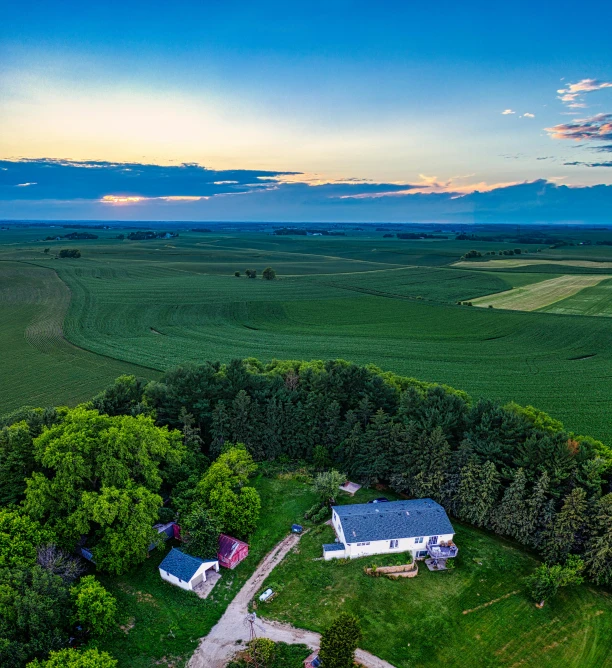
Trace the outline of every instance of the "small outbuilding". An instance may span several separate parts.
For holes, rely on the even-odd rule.
[[[304,661],[304,668],[318,668],[321,666],[321,662],[318,656],[318,650],[309,655]]]
[[[248,556],[249,544],[222,533],[219,538],[219,550],[217,555],[219,564],[226,568],[233,569],[243,560]]]
[[[193,591],[200,585],[206,582],[207,578],[207,571],[213,570],[219,572],[219,561],[215,560],[203,560],[183,552],[179,549],[173,547],[160,564],[159,567],[160,576],[165,580],[184,589]]]

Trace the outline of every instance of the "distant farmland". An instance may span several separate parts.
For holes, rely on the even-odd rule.
[[[612,315],[609,275],[597,266],[564,267],[563,262],[612,262],[612,247],[557,249],[540,255],[552,265],[516,267],[514,258],[484,262],[454,264],[474,245],[474,241],[385,239],[371,231],[350,233],[345,237],[279,237],[244,231],[202,235],[183,232],[173,240],[119,241],[112,232],[100,231],[98,241],[69,242],[84,253],[79,260],[55,260],[55,246],[46,255],[33,230],[19,235],[11,229],[10,242],[0,246],[0,296],[4,317],[0,326],[0,343],[9,354],[1,369],[0,415],[23,404],[73,403],[90,397],[121,372],[150,377],[179,363],[253,356],[266,360],[274,358],[344,358],[428,380],[451,384],[473,394],[534,405],[562,420],[569,428],[612,441],[612,429],[607,418],[612,408],[612,372],[612,320],[581,315]],[[545,291],[551,279],[559,292],[557,301],[531,304],[535,312],[505,310],[500,304],[494,309],[469,308],[456,302],[518,297]],[[273,266],[279,278],[268,283],[259,277],[266,266]],[[481,250],[499,250],[500,242],[480,243]],[[257,269],[257,280],[246,279],[245,269]]]
[[[575,295],[580,300],[579,292],[586,288],[592,287],[612,277],[608,275],[565,275],[519,287],[515,289],[478,298],[472,301],[474,306],[499,308],[511,310],[526,311],[534,311],[555,304]]]

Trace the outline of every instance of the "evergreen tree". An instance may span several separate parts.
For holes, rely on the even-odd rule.
[[[552,525],[545,538],[544,553],[546,560],[551,563],[558,563],[564,561],[570,553],[576,554],[580,552],[584,542],[584,535],[587,518],[587,503],[584,489],[576,487],[565,498],[562,508],[557,514]]]
[[[491,512],[498,498],[499,486],[499,475],[493,463],[488,461],[481,465],[473,458],[461,471],[459,489],[460,517],[477,526],[484,526],[488,524]]]
[[[530,510],[527,504],[527,479],[523,469],[518,468],[512,481],[506,490],[499,505],[494,508],[491,519],[491,526],[497,532],[515,538],[524,543],[529,535],[529,514]]]
[[[245,390],[240,390],[233,401],[230,416],[230,427],[233,441],[245,443],[247,446],[250,444],[252,431],[251,414],[253,410],[252,400]]]
[[[612,494],[607,494],[597,501],[595,505],[592,523],[593,535],[586,545],[585,558],[588,572],[594,582],[606,585],[612,584]]]
[[[549,485],[549,477],[545,470],[536,481],[531,495],[527,501],[527,523],[524,538],[518,538],[526,544],[538,549],[540,548],[545,540],[545,537],[551,526],[555,516],[554,501],[548,497]]]
[[[450,453],[450,447],[441,428],[439,427],[430,432],[423,431],[412,446],[413,464],[411,474],[412,495],[418,498],[430,497],[438,501],[442,499],[446,476],[449,467]]]
[[[322,634],[319,655],[323,668],[352,668],[354,664],[354,655],[362,636],[358,619],[347,613],[341,613]]]
[[[230,414],[224,401],[220,400],[216,405],[212,413],[211,437],[210,452],[213,457],[217,457],[221,453],[224,443],[230,440],[231,429],[230,426]]]

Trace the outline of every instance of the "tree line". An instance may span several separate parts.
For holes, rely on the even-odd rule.
[[[366,484],[382,483],[409,497],[430,497],[441,503],[454,517],[513,539],[540,552],[548,563],[564,563],[571,554],[584,558],[586,576],[598,584],[612,584],[612,450],[598,440],[566,431],[562,424],[537,409],[483,399],[474,401],[465,393],[446,386],[425,383],[367,366],[361,366],[340,360],[323,362],[276,361],[266,364],[254,359],[180,367],[168,372],[161,380],[147,383],[125,376],[92,401],[96,409],[111,414],[153,414],[158,425],[183,429],[186,414],[201,445],[199,451],[209,458],[217,458],[226,443],[242,442],[255,461],[285,459],[319,463],[347,472],[350,477]]]
[[[534,585],[534,596],[542,599],[583,576],[599,584],[612,584],[612,451],[599,441],[566,431],[561,423],[535,408],[473,399],[461,391],[342,361],[275,361],[265,364],[255,359],[177,367],[155,382],[124,375],[92,400],[75,408],[21,409],[0,422],[0,585],[8,596],[0,611],[0,664],[17,666],[65,646],[74,608],[69,590],[79,578],[61,585],[62,575],[54,571],[82,544],[92,552],[98,569],[120,574],[143,560],[158,537],[153,524],[178,518],[189,550],[200,557],[213,556],[219,531],[249,539],[260,514],[260,498],[248,482],[259,461],[305,462],[329,473],[321,477],[319,495],[325,502],[339,484],[328,469],[336,469],[365,484],[383,483],[406,497],[430,497],[441,503],[452,516],[509,537],[540,552],[546,563]],[[38,628],[18,612],[31,601],[49,613]]]

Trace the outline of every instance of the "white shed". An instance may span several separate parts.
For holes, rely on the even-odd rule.
[[[219,562],[216,560],[203,560],[187,554],[176,548],[172,548],[160,564],[159,567],[160,576],[165,580],[184,589],[193,591],[199,585],[207,581],[206,572],[212,569],[217,573],[219,570]]]

